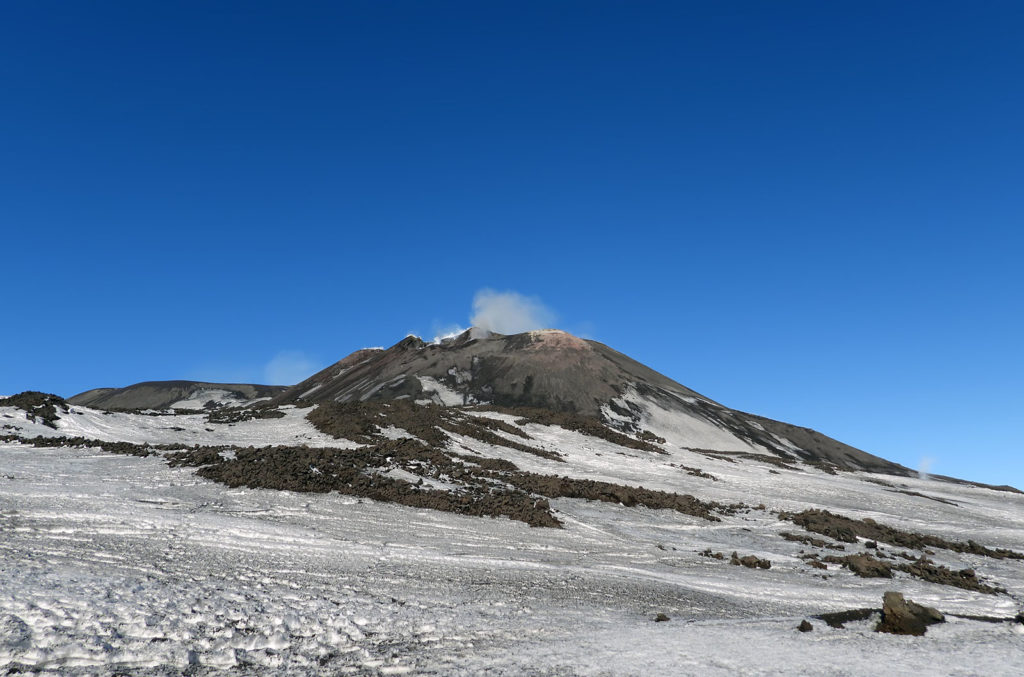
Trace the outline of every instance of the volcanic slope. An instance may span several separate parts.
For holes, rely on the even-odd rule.
[[[529,409],[573,413],[608,425],[633,435],[645,431],[686,448],[722,453],[768,453],[783,459],[906,476],[913,471],[840,442],[813,430],[731,409],[710,399],[599,342],[582,339],[558,330],[535,331],[512,335],[493,334],[474,328],[450,339],[429,343],[411,335],[387,349],[364,349],[354,353],[274,397],[269,404],[332,403],[402,400],[450,406],[486,405],[513,410]]]
[[[68,399],[69,403],[93,408],[110,410],[161,409],[177,408],[184,409],[212,409],[228,406],[236,407],[249,405],[272,397],[286,390],[286,386],[274,386],[251,384],[229,384],[176,380],[143,382],[120,388],[96,388],[78,394]]]

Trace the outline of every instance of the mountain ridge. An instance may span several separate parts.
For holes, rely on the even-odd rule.
[[[119,388],[95,388],[77,394],[67,399],[70,404],[102,409],[220,408],[226,406],[245,406],[264,398],[268,399],[287,387],[256,384],[235,384],[182,380],[162,381],[146,381]]]

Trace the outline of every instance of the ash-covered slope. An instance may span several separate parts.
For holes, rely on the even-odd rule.
[[[144,382],[121,388],[98,388],[80,393],[68,399],[71,404],[99,409],[115,410],[180,408],[185,409],[212,409],[227,406],[245,406],[258,400],[270,398],[286,390],[288,386],[274,386],[251,384],[228,384],[175,380]]]
[[[475,339],[475,330],[469,330],[454,338],[437,343],[427,343],[411,335],[388,349],[368,349],[355,352],[274,398],[274,404],[292,403],[300,399],[315,402],[330,401],[343,402],[408,398],[448,405],[494,404],[500,406],[525,406],[599,416],[604,406],[630,382],[642,382],[680,397],[695,398],[700,395],[596,341],[585,340],[557,330],[536,331],[513,335],[487,334]]]
[[[629,434],[649,431],[683,448],[724,453],[770,453],[788,459],[832,465],[845,469],[907,475],[912,471],[805,428],[740,412],[719,404],[603,344],[551,329],[512,335],[490,334],[473,328],[454,338],[431,344],[411,335],[388,349],[365,349],[354,353],[272,398],[270,405],[290,404],[302,401],[317,403],[404,400],[453,406],[486,405],[508,408],[532,408],[590,416]]]

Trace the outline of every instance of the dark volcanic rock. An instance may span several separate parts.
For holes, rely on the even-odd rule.
[[[731,514],[744,506],[740,504],[727,505],[697,499],[693,496],[599,481],[521,472],[501,477],[507,482],[522,490],[552,498],[580,498],[621,504],[627,507],[640,506],[653,509],[667,509],[713,521],[721,521],[712,513]]]
[[[933,624],[945,622],[944,616],[934,608],[922,606],[904,598],[903,594],[888,590],[883,597],[883,603],[882,618],[874,631],[895,634],[920,636],[925,634],[927,627]]]
[[[798,542],[815,547],[823,548],[827,548],[835,550],[845,550],[845,547],[841,545],[830,543],[822,539],[815,538],[805,534],[796,534],[789,532],[780,532],[780,534],[786,541]]]
[[[504,516],[536,526],[560,527],[547,498],[580,498],[657,509],[668,509],[716,522],[720,519],[712,513],[731,514],[744,506],[701,501],[692,496],[604,482],[525,472],[509,461],[454,453],[407,437],[353,449],[293,447],[289,446],[236,448],[232,447],[198,447],[170,456],[171,465],[197,466],[199,475],[234,487],[243,486],[305,492],[338,492],[381,501],[476,516]],[[420,476],[415,483],[389,475],[394,469]],[[437,479],[448,488],[433,488],[429,483]],[[231,455],[221,453],[230,449]]]
[[[835,612],[831,612],[820,614],[814,617],[823,621],[832,628],[839,629],[844,628],[846,623],[867,620],[874,614],[879,613],[879,609],[866,608]]]
[[[709,548],[697,554],[702,556],[716,559],[720,560],[724,560],[724,553],[720,552],[714,552]]]
[[[472,415],[461,409],[444,407],[432,404],[417,404],[404,400],[393,402],[364,402],[324,403],[311,410],[307,418],[318,430],[334,437],[347,439],[363,444],[372,444],[385,441],[381,428],[389,426],[400,428],[432,446],[443,447],[451,440],[449,433],[464,435],[492,445],[507,447],[552,460],[561,461],[560,454],[519,441],[532,439],[519,429],[500,420]]]
[[[894,571],[903,572],[925,581],[988,594],[1006,593],[1004,588],[983,583],[971,568],[955,571],[943,566],[938,566],[923,557],[910,563],[900,563],[890,564],[879,560],[867,553],[853,555],[841,556],[830,555],[823,558],[824,562],[839,564],[848,568],[856,575],[866,578],[892,578]],[[814,559],[809,564],[816,566]]]
[[[415,440],[406,438],[355,449],[293,447],[286,446],[236,449],[232,457],[225,457],[217,447],[199,448],[171,457],[172,465],[199,466],[198,475],[235,487],[243,486],[305,492],[336,492],[421,508],[425,508],[473,516],[505,516],[534,526],[560,527],[560,522],[552,515],[547,501],[520,490],[489,481],[488,471],[470,466],[443,452],[432,449]],[[443,479],[460,487],[456,490],[433,488],[422,482],[415,483],[386,474],[394,468],[420,475],[424,480]]]
[[[759,558],[753,555],[749,555],[741,557],[734,551],[731,556],[730,563],[734,565],[740,565],[751,568],[771,569],[771,564],[770,560]]]
[[[846,556],[846,565],[852,572],[858,576],[866,578],[892,578],[892,570],[889,565],[874,558],[866,554]]]
[[[37,436],[33,438],[24,437],[14,434],[0,435],[0,441],[9,442],[14,442],[31,445],[37,448],[56,447],[81,448],[98,448],[110,453],[143,457],[155,455],[158,450],[167,451],[180,451],[185,445],[163,444],[138,444],[121,441],[108,441],[78,437],[55,436],[51,437]]]
[[[69,409],[67,402],[62,398],[56,395],[34,391],[27,391],[5,398],[0,398],[0,406],[11,406],[19,408],[26,412],[28,419],[34,422],[38,421],[47,426],[56,429],[56,422],[60,417],[60,412],[67,413]]]
[[[521,417],[515,422],[520,425],[531,423],[546,425],[556,425],[565,429],[600,438],[628,448],[665,453],[661,448],[651,442],[655,441],[663,445],[666,441],[643,430],[634,438],[612,429],[596,418],[562,411],[552,411],[534,408],[490,408]]]
[[[923,557],[919,560],[909,563],[902,563],[895,565],[896,569],[926,581],[989,594],[1005,593],[1007,589],[997,586],[988,585],[979,580],[973,569],[952,570],[944,566],[938,566]]]
[[[810,531],[826,535],[843,542],[854,543],[860,537],[879,542],[920,550],[928,548],[940,548],[962,553],[980,555],[997,559],[1009,559],[1024,560],[1024,554],[1002,548],[990,549],[971,540],[964,542],[949,541],[941,537],[900,530],[877,522],[871,519],[860,520],[832,513],[825,510],[811,509],[796,513],[781,512],[778,518],[790,521]]]
[[[813,625],[808,621],[805,618],[799,625],[797,629],[801,632],[805,632],[804,633],[813,631]]]
[[[257,407],[238,408],[234,407],[220,408],[214,410],[207,414],[206,418],[208,422],[226,424],[258,419],[273,419],[285,417],[285,412],[277,409],[255,406]]]

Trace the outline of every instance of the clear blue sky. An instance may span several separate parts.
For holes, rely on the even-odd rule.
[[[1024,88],[1024,5],[1018,2],[375,2],[267,3],[5,2],[0,25],[0,260],[4,290],[0,330],[0,392],[39,389],[69,395],[88,388],[170,378],[247,380],[323,366],[356,349],[468,321],[473,294],[486,287],[535,296],[558,314],[560,327],[600,340],[727,405],[808,426],[914,468],[927,456],[934,472],[1024,487],[1024,308]]]

